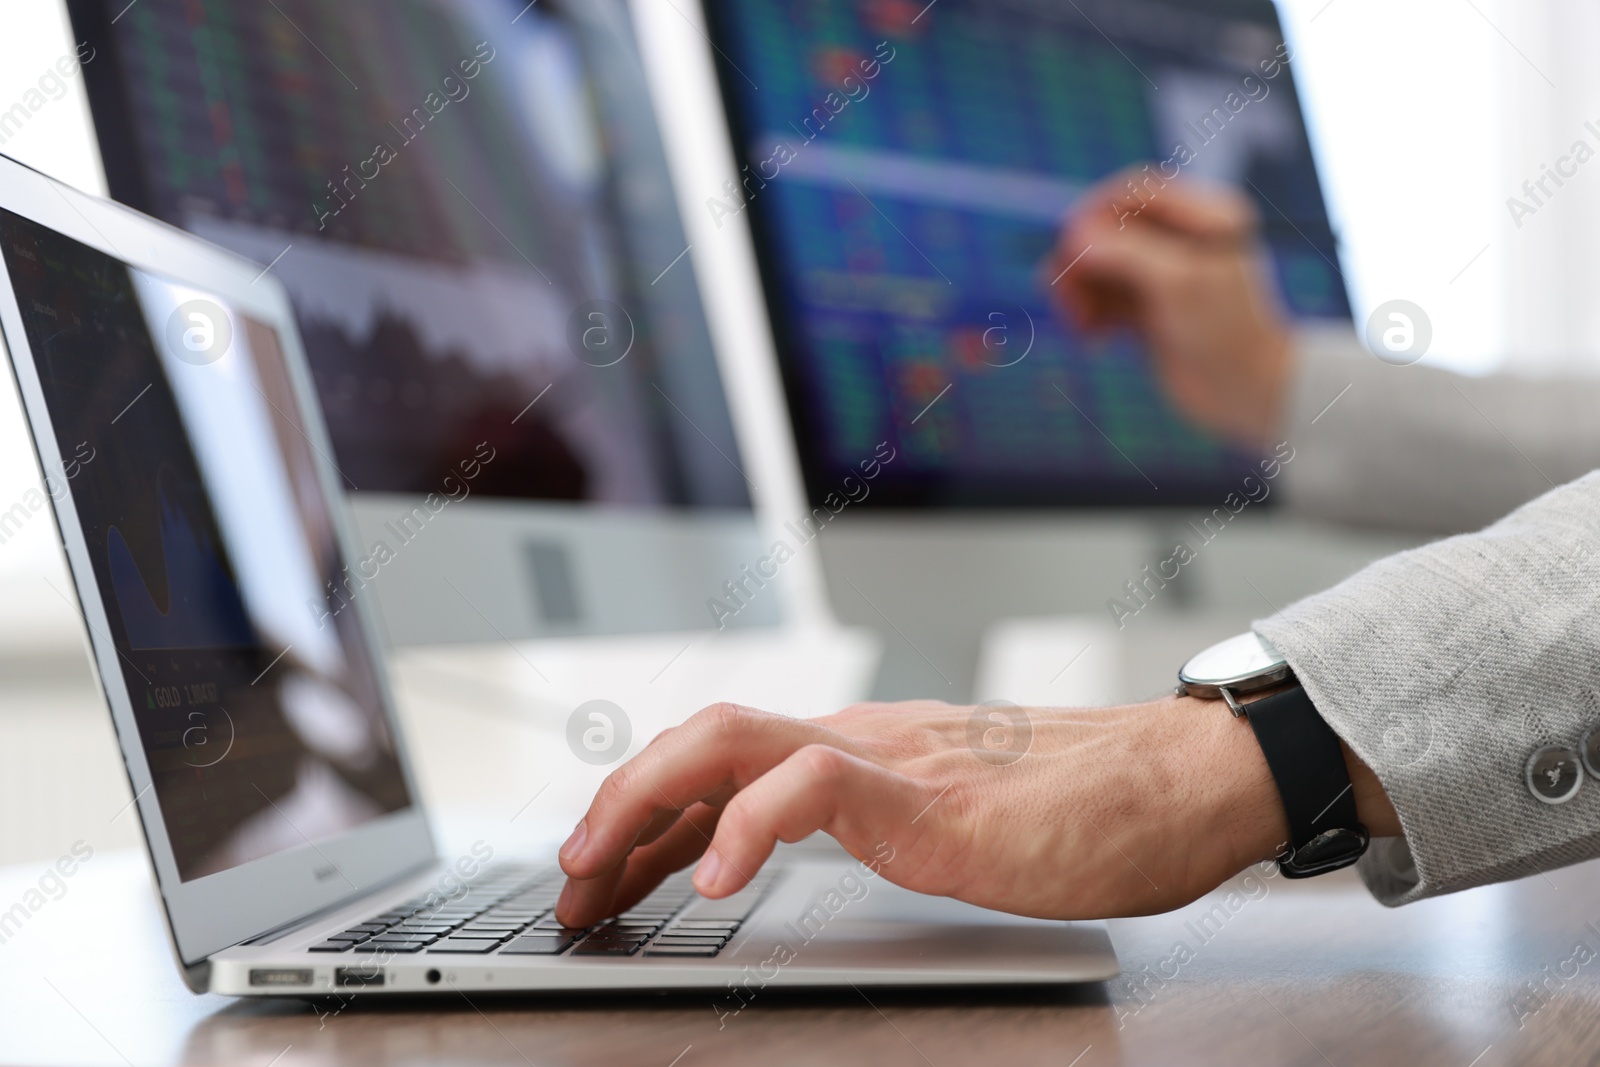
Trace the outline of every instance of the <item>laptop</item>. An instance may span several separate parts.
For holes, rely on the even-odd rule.
[[[715,990],[720,1013],[735,1012],[766,986],[1048,984],[1107,980],[1119,970],[1103,924],[1028,920],[904,891],[886,881],[881,866],[817,844],[781,851],[748,889],[720,902],[698,897],[683,871],[626,913],[590,929],[565,929],[552,912],[563,879],[554,863],[507,863],[481,843],[456,856],[437,849],[397,717],[366,587],[381,566],[360,553],[345,513],[338,469],[285,292],[269,270],[121,206],[83,194],[0,155],[0,326],[84,618],[87,639],[118,737],[177,960],[190,989],[238,996],[561,990]],[[483,459],[466,440],[457,467],[465,479]]]

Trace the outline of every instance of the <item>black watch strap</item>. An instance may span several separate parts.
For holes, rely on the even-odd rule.
[[[1291,838],[1288,850],[1278,858],[1279,868],[1286,877],[1303,878],[1352,865],[1365,851],[1370,837],[1359,821],[1353,790],[1338,737],[1319,714],[1302,686],[1296,685],[1274,695],[1243,705],[1276,783],[1286,811]]]

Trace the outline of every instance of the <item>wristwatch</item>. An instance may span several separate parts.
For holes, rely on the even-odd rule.
[[[1359,820],[1354,795],[1339,738],[1321,717],[1285,659],[1272,645],[1252,632],[1217,644],[1193,657],[1179,672],[1178,694],[1225,701],[1235,716],[1247,718],[1261,747],[1284,804],[1292,839],[1276,860],[1285,877],[1302,878],[1326,873],[1354,864],[1369,846],[1369,833]],[[1241,698],[1265,689],[1283,687],[1279,692],[1246,703]]]

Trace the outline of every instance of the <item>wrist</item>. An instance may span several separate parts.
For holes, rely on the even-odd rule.
[[[1197,840],[1211,842],[1202,861],[1210,888],[1248,866],[1278,856],[1289,841],[1288,821],[1272,774],[1247,720],[1234,716],[1223,701],[1173,695],[1156,703],[1181,736],[1163,746],[1182,768],[1176,773],[1190,784],[1188,789],[1174,791],[1174,800],[1182,809],[1174,813],[1174,825]]]
[[[1341,744],[1360,820],[1373,838],[1403,836],[1403,831],[1398,814],[1375,772],[1360,759],[1347,744]]]
[[[1205,812],[1205,821],[1220,840],[1230,874],[1252,864],[1279,857],[1290,842],[1290,831],[1282,797],[1248,719],[1234,716],[1222,701],[1180,696],[1165,699],[1174,717],[1191,722],[1192,766],[1199,779],[1197,809]],[[1348,746],[1340,742],[1359,818],[1372,837],[1399,836],[1403,833],[1397,813],[1375,773]]]

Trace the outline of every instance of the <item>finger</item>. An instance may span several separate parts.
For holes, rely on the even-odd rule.
[[[824,745],[810,745],[801,749],[736,796],[724,810],[712,842],[695,873],[694,885],[706,897],[724,897],[744,887],[769,857],[778,841],[796,842],[822,829],[858,858],[870,857],[881,843],[904,836],[939,795],[936,789],[839,749]]]
[[[605,917],[627,911],[647,896],[669,875],[684,868],[701,856],[709,845],[722,812],[721,808],[708,805],[695,805],[654,843],[634,850],[618,870],[622,872],[615,880],[569,881],[570,893],[564,890],[557,916],[569,926],[588,926]]]
[[[626,910],[645,898],[666,877],[685,868],[698,859],[710,846],[725,809],[719,806],[695,805],[671,831],[650,847],[634,851],[627,863],[628,872],[618,889],[614,905],[618,911]]]
[[[1086,277],[1062,283],[1057,290],[1057,303],[1068,313],[1079,330],[1086,332],[1095,332],[1137,320],[1140,303],[1138,294],[1124,285],[1093,277]]]
[[[581,923],[568,920],[567,925],[587,925],[607,913],[605,909],[609,908],[627,874],[626,860],[608,869],[600,871],[586,878],[569,878],[558,900],[556,910],[559,918],[594,913],[595,917]],[[684,813],[674,808],[656,812],[636,837],[634,849],[648,846],[669,832],[678,824]]]
[[[1135,181],[1140,194],[1139,219],[1200,239],[1227,242],[1240,242],[1252,237],[1259,225],[1259,218],[1253,204],[1238,190],[1228,186],[1185,179],[1152,186],[1141,177]]]
[[[605,915],[627,873],[626,864],[621,863],[601,872],[592,878],[582,879],[569,878],[557,900],[555,914],[568,927],[582,927],[590,925]]]
[[[1069,310],[1092,326],[1131,321],[1137,326],[1140,312],[1152,295],[1170,283],[1179,264],[1194,253],[1185,240],[1163,232],[1146,228],[1126,230],[1111,239],[1088,244],[1078,254],[1071,270],[1064,273],[1059,287]]]
[[[661,810],[650,820],[636,838],[634,846],[636,850],[652,843],[677,826],[686,811],[676,808]],[[734,794],[735,790],[729,785],[712,792],[699,803],[719,811]]]
[[[1041,266],[1041,280],[1046,287],[1053,302],[1066,312],[1080,330],[1094,331],[1127,319],[1135,297],[1124,288],[1097,278],[1086,277],[1076,271],[1086,253],[1092,249],[1095,242],[1075,232],[1064,233],[1058,248]]]
[[[676,826],[684,813],[675,808],[657,812],[640,832],[635,841],[635,849],[651,844]]]
[[[557,903],[556,914],[570,925],[588,925],[607,914],[629,873],[626,859],[621,863],[586,878],[569,878],[564,886]],[[671,832],[684,814],[674,809],[657,813],[639,834],[636,843],[636,849],[647,846]],[[573,917],[593,915],[580,922]]]
[[[771,769],[801,747],[815,743],[847,743],[843,737],[813,723],[723,703],[699,712],[681,727],[669,732],[612,774],[603,783],[583,820],[560,853],[561,865],[569,876],[587,880],[618,865],[663,812],[680,811],[708,797],[728,795]]]
[[[1167,228],[1197,239],[1238,241],[1250,238],[1260,222],[1252,202],[1234,187],[1186,178],[1166,178],[1156,166],[1127,168],[1091,186],[1072,207],[1071,220],[1090,226],[1124,229],[1133,224],[1144,223]]]

